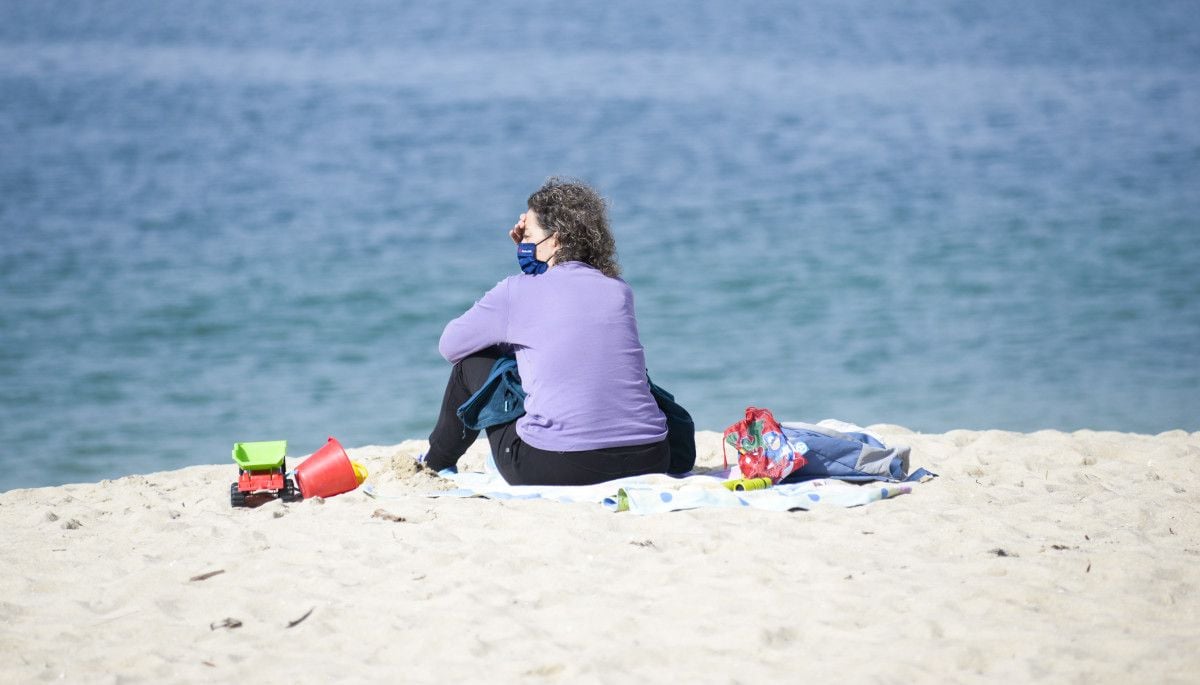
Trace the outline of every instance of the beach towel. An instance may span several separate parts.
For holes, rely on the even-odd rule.
[[[725,481],[741,476],[736,468],[680,478],[659,474],[630,477],[587,486],[511,486],[495,471],[454,473],[451,469],[441,473],[458,486],[452,490],[424,492],[427,497],[480,497],[492,499],[542,499],[566,503],[596,503],[614,512],[628,512],[641,515],[700,508],[751,508],[775,511],[808,510],[818,506],[855,507],[912,492],[913,484],[883,485],[875,483],[860,485],[829,479],[821,479],[792,484],[777,485],[766,489],[736,492],[725,487]],[[365,486],[364,491],[369,497],[387,498],[373,486]]]

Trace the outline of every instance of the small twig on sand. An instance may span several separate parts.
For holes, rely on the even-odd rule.
[[[215,630],[218,628],[225,628],[234,629],[242,626],[242,621],[235,618],[227,618],[220,622],[210,623],[210,630]]]
[[[202,581],[221,574],[225,573],[225,569],[220,569],[218,570],[212,571],[194,576],[189,579],[190,582]]]
[[[290,621],[286,627],[286,628],[291,628],[301,623],[305,620],[312,614],[315,609],[315,607],[309,609],[306,613],[299,618],[293,621]]]

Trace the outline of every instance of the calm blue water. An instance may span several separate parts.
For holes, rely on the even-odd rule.
[[[428,435],[449,367],[435,352],[441,327],[516,266],[507,233],[531,190],[551,173],[585,177],[608,195],[626,279],[633,285],[651,374],[690,407],[701,428],[721,430],[753,403],[786,418],[899,423],[924,432],[956,428],[1200,430],[1200,2],[1007,2],[609,2],[573,7],[561,2],[90,2],[0,2],[0,490],[226,461],[234,441],[286,438],[299,456],[334,435],[349,445],[388,444]]]

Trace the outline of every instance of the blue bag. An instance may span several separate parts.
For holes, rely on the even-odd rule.
[[[510,422],[515,420],[524,414],[524,401],[526,394],[522,387],[515,356],[503,356],[497,359],[483,385],[455,411],[457,415],[467,429],[478,430],[491,426]]]
[[[781,482],[787,483],[824,478],[858,482],[867,481],[917,481],[936,475],[923,468],[908,474],[910,447],[900,445],[889,448],[873,436],[864,432],[841,432],[825,426],[795,422],[782,422],[781,426],[785,436],[795,449],[802,451],[808,462]]]

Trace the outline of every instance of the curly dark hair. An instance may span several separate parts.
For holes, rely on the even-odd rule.
[[[595,190],[579,180],[551,177],[527,199],[527,207],[537,215],[540,224],[547,232],[557,235],[559,247],[556,257],[557,262],[582,261],[614,279],[620,275],[620,268],[617,261],[615,241],[608,223],[606,201]]]

